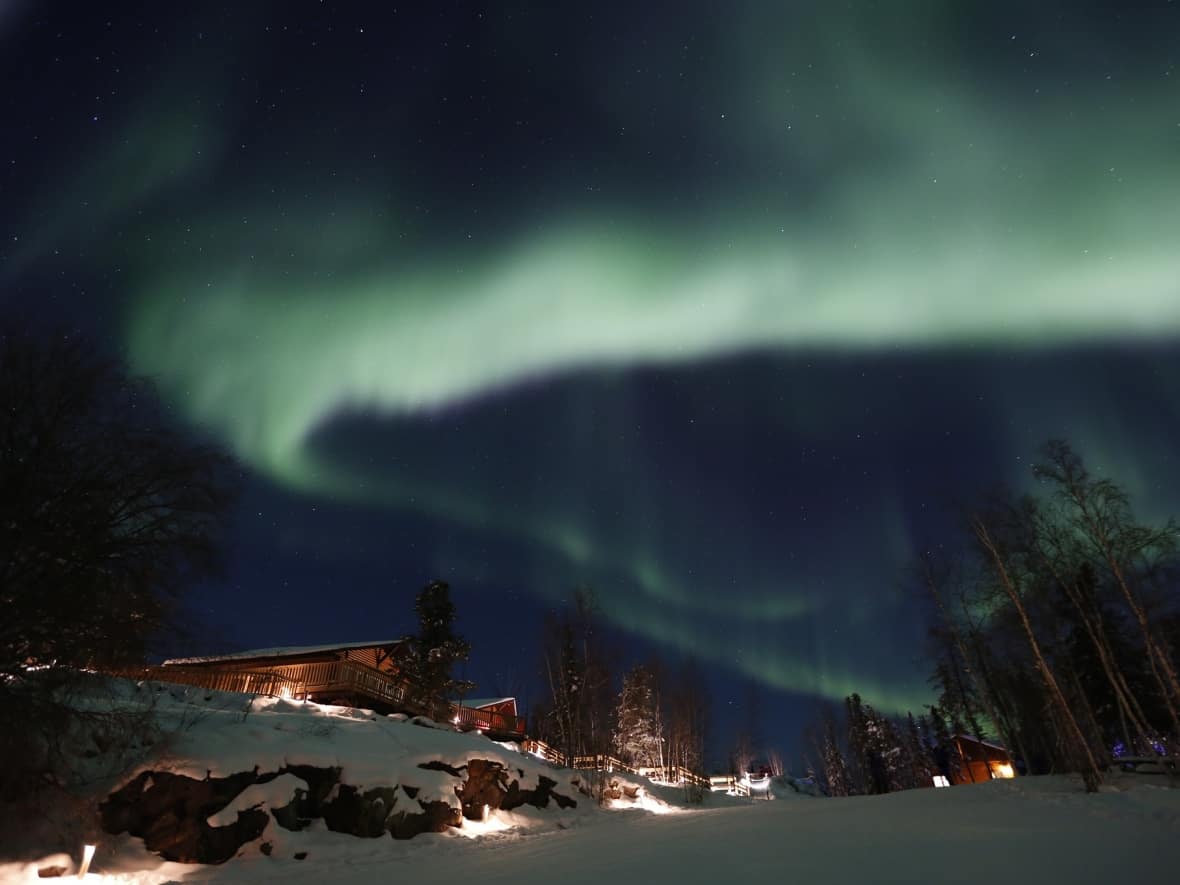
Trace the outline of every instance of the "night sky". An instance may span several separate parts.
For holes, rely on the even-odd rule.
[[[86,334],[156,381],[177,422],[227,447],[245,467],[225,576],[193,597],[217,649],[383,638],[413,630],[412,596],[431,577],[449,580],[474,654],[465,672],[485,692],[539,699],[538,640],[542,614],[588,584],[619,633],[620,660],[693,656],[711,668],[718,748],[754,708],[766,741],[790,749],[817,702],[856,690],[883,709],[917,709],[930,698],[922,630],[900,571],[914,552],[949,538],[955,503],[998,481],[1024,487],[1039,443],[1065,435],[1097,471],[1124,483],[1147,518],[1180,513],[1180,7],[1075,2],[423,4],[269,3],[47,4],[0,2],[0,293],[5,315]]]

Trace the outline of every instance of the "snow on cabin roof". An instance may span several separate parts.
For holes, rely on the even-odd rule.
[[[359,648],[378,647],[385,647],[399,644],[407,640],[403,638],[378,641],[343,643],[309,646],[280,647],[248,650],[229,654],[168,659],[164,661],[164,666],[210,663],[223,661],[244,660],[258,658],[285,657],[333,651],[341,651]]]
[[[462,699],[457,701],[461,706],[476,709],[515,701],[515,697],[505,697],[501,698],[477,699]]]

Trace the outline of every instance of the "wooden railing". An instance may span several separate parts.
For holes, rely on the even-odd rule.
[[[303,685],[303,691],[299,697],[304,698],[326,692],[352,692],[384,702],[395,707],[406,707],[410,700],[405,684],[369,667],[350,660],[337,660],[289,668]]]
[[[523,736],[525,731],[525,719],[500,712],[479,709],[452,704],[450,708],[452,715],[452,723],[465,730],[475,729],[500,734],[510,734]]]
[[[614,756],[606,754],[589,755],[575,756],[571,767],[575,769],[607,771],[622,771],[638,775],[638,770]]]
[[[300,683],[283,674],[271,671],[211,670],[204,668],[176,666],[143,666],[112,671],[110,675],[139,680],[152,680],[193,686],[213,690],[295,698],[300,697],[303,689]]]
[[[555,765],[561,766],[565,766],[566,757],[555,748],[542,741],[529,738],[523,741],[521,745],[523,752],[529,753]]]
[[[632,767],[614,755],[600,754],[575,756],[571,768],[584,770],[615,771],[622,771],[646,778],[652,781],[667,784],[691,784],[705,788],[712,788],[711,779],[695,773],[681,766]]]
[[[668,784],[691,784],[705,788],[711,788],[710,779],[695,773],[681,766],[666,766],[662,767],[640,767],[636,769],[636,773],[651,780]]]
[[[750,792],[749,787],[738,778],[732,775],[721,775],[708,778],[710,789],[715,792],[722,791],[740,796],[750,797]]]
[[[712,779],[693,772],[681,766],[647,767],[634,767],[627,764],[619,758],[609,754],[576,755],[568,767],[580,770],[618,771],[630,773],[650,780],[667,784],[690,784],[707,789],[713,789]],[[555,765],[567,766],[567,758],[556,749],[542,741],[529,738],[521,743],[522,751],[539,757]],[[717,789],[729,789],[730,778],[724,778],[726,785]]]

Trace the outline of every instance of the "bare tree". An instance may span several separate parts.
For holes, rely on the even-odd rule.
[[[1014,740],[1011,729],[995,696],[994,688],[986,678],[986,667],[974,652],[974,626],[970,618],[970,608],[965,602],[964,578],[951,566],[940,566],[930,552],[926,552],[917,559],[916,570],[919,581],[933,603],[940,628],[934,632],[946,664],[942,670],[946,683],[958,683],[958,695],[963,698],[967,696],[963,675],[971,683],[987,717],[1012,745]],[[982,737],[982,730],[975,724],[976,737]],[[970,709],[963,709],[969,719],[974,717]],[[950,588],[957,584],[957,591]]]
[[[1043,461],[1034,468],[1036,475],[1055,484],[1059,496],[1066,504],[1070,528],[1109,573],[1140,631],[1152,673],[1157,683],[1175,735],[1180,738],[1180,676],[1167,644],[1158,636],[1149,605],[1138,584],[1135,576],[1150,573],[1160,560],[1174,556],[1180,536],[1180,526],[1170,520],[1161,530],[1141,525],[1134,520],[1126,493],[1111,481],[1090,476],[1081,459],[1064,440],[1052,440],[1045,447]]]
[[[690,659],[678,669],[673,684],[665,691],[667,720],[668,748],[668,763],[700,775],[704,764],[709,705],[709,700],[702,673],[696,663]],[[704,792],[698,786],[688,783],[686,789],[689,798],[694,801],[702,801]]]
[[[1007,551],[996,537],[984,516],[975,513],[969,519],[969,527],[981,550],[994,570],[999,587],[1017,615],[1029,647],[1053,704],[1055,715],[1062,725],[1065,740],[1071,752],[1079,761],[1087,791],[1096,791],[1101,781],[1099,765],[1036,634],[1021,590],[1010,566]]]
[[[590,590],[578,589],[571,606],[551,615],[546,622],[546,642],[543,652],[543,667],[550,695],[547,720],[544,724],[544,734],[556,744],[559,751],[571,762],[575,756],[605,754],[609,752],[613,733],[614,704],[610,658],[605,649],[605,637],[599,623],[595,599]]]

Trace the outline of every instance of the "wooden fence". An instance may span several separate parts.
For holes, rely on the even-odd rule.
[[[708,778],[710,790],[714,792],[726,792],[734,795],[747,797],[751,796],[749,786],[740,779],[733,775],[721,775]]]
[[[625,772],[657,782],[667,784],[691,784],[707,789],[712,789],[711,780],[680,766],[650,767],[634,767],[627,764],[617,757],[609,754],[582,755],[573,757],[568,763],[566,757],[555,748],[539,740],[527,739],[521,743],[522,750],[545,760],[555,765],[581,770],[592,770],[612,772]]]
[[[635,774],[639,773],[637,769],[628,765],[616,757],[605,754],[589,755],[575,756],[570,767],[575,769],[605,771],[609,772],[620,771]]]
[[[691,784],[711,790],[711,783],[709,778],[695,773],[681,766],[666,766],[664,767],[641,767],[636,769],[636,773],[653,781],[668,784]]]
[[[566,758],[555,748],[542,741],[529,738],[522,742],[521,747],[524,752],[529,753],[555,765],[561,766],[565,766]]]

